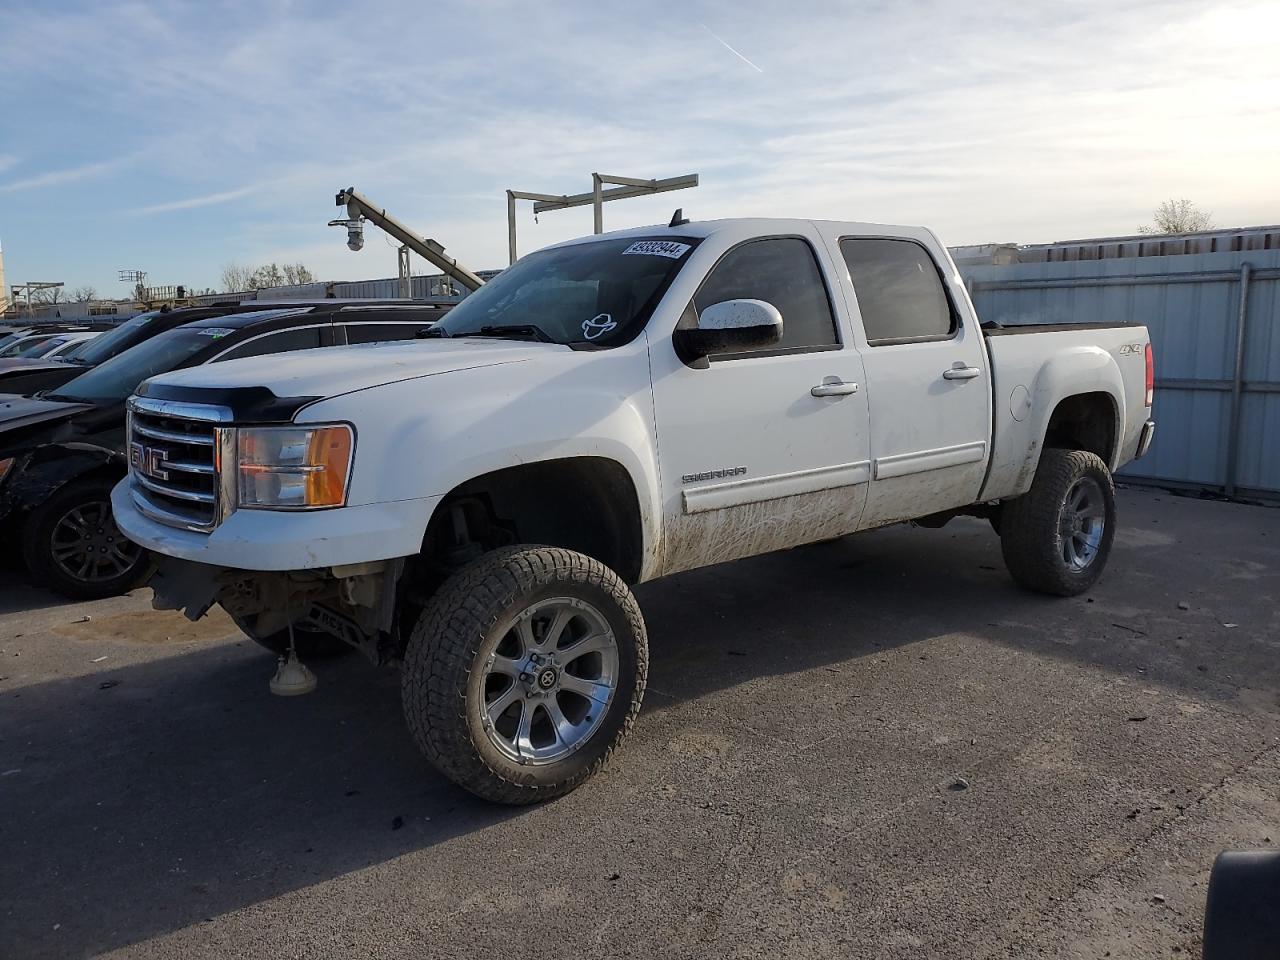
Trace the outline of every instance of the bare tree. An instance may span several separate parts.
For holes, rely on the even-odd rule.
[[[224,292],[237,292],[313,282],[314,276],[309,269],[300,263],[280,265],[272,261],[271,263],[252,268],[233,263],[225,266],[222,271],[222,284]]]
[[[98,299],[96,288],[91,285],[85,285],[76,288],[71,295],[71,300],[75,302],[88,302]]]
[[[54,305],[67,302],[68,296],[65,287],[59,286],[55,287],[47,287],[36,291],[30,295],[30,301],[35,304]]]
[[[311,271],[301,263],[285,264],[283,270],[286,285],[297,285],[308,284],[314,282],[314,276]]]
[[[250,286],[255,270],[233,263],[229,263],[222,268],[221,277],[223,292],[230,293],[246,291],[255,288]]]
[[[1165,200],[1153,213],[1154,224],[1139,227],[1138,232],[1142,234],[1183,234],[1208,230],[1214,227],[1211,213],[1199,209],[1195,203],[1185,198]]]
[[[284,273],[275,262],[261,266],[255,271],[252,281],[253,289],[261,289],[282,286],[285,282]]]

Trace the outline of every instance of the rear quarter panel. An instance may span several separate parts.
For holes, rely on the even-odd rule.
[[[1081,394],[1102,393],[1112,399],[1116,442],[1107,459],[1113,471],[1133,458],[1146,417],[1144,348],[1149,339],[1147,328],[1135,325],[995,333],[987,338],[993,383],[993,460],[980,499],[987,501],[1022,495],[1031,487],[1050,419],[1061,400]]]

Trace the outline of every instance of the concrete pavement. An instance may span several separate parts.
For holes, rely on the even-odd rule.
[[[1022,592],[1007,579],[989,526],[965,519],[938,531],[902,527],[682,575],[637,590],[650,630],[652,675],[638,729],[604,774],[570,796],[535,809],[504,809],[481,803],[439,778],[415,752],[399,713],[398,676],[353,658],[317,665],[319,691],[291,701],[267,693],[272,661],[219,616],[195,624],[149,609],[148,594],[74,605],[7,579],[0,591],[0,956],[238,957],[895,956],[1196,956],[1208,867],[1219,848],[1280,843],[1280,511],[1126,489],[1112,565],[1089,596],[1059,601]]]

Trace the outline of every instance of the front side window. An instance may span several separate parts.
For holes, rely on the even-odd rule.
[[[914,241],[894,239],[849,238],[840,241],[840,248],[850,274],[867,339],[871,346],[893,343],[949,338],[956,332],[956,320],[936,265],[926,248]]]
[[[630,341],[639,333],[674,277],[699,241],[692,238],[663,237],[598,240],[539,251],[519,260],[462,301],[432,328],[432,336],[507,336],[585,346],[612,347]]]
[[[797,238],[771,238],[746,242],[733,249],[720,260],[698,290],[692,303],[699,313],[715,303],[735,299],[754,299],[769,303],[778,309],[783,319],[782,342],[763,349],[768,352],[791,352],[809,349],[832,349],[840,343],[826,288],[814,254],[807,241]]]
[[[305,328],[285,330],[257,337],[229,350],[226,354],[219,356],[217,360],[230,360],[304,349],[321,347],[320,330],[316,327]]]
[[[432,320],[421,319],[412,321],[346,323],[345,327],[348,344],[358,344],[412,339],[420,332],[427,330],[432,326]]]

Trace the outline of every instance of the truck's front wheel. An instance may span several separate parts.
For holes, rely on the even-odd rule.
[[[1075,596],[1090,588],[1103,572],[1114,537],[1116,516],[1114,484],[1106,464],[1096,455],[1086,451],[1049,448],[1043,451],[1031,489],[1024,495],[1001,505],[1000,531],[1002,551],[1007,569],[1016,581],[1031,590],[1062,596]]]
[[[495,802],[524,805],[566,794],[598,771],[627,734],[639,710],[647,676],[647,640],[642,615],[629,589],[613,571],[588,556],[559,548],[520,546],[489,553],[454,575],[437,592],[419,618],[406,649],[401,691],[407,721],[418,745],[441,773],[475,794]]]

